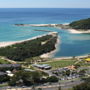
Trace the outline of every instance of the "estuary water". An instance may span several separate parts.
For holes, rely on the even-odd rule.
[[[60,45],[58,46],[58,50],[54,56],[53,57],[73,56],[76,56],[88,54],[90,53],[90,34],[73,34],[66,30],[58,29],[60,28],[46,27],[32,27],[30,26],[26,27],[18,26],[20,27],[13,25],[16,24],[60,24],[69,23],[73,21],[82,19],[86,18],[90,18],[90,9],[84,9],[86,8],[79,9],[71,8],[20,8],[22,9],[18,8],[4,8],[0,9],[0,42],[17,41],[24,40],[47,33],[47,32],[38,31],[34,31],[35,29],[42,30],[56,31],[59,32],[60,40]]]

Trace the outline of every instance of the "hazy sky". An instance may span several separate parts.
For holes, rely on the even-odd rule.
[[[0,8],[90,8],[90,0],[0,0]]]

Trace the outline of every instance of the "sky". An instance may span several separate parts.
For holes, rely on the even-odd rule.
[[[0,8],[90,8],[90,0],[0,0]]]

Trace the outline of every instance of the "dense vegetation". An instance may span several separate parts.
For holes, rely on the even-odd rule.
[[[86,79],[84,83],[81,84],[74,87],[73,86],[73,90],[90,90],[90,77]]]
[[[70,24],[69,24],[72,28],[77,29],[82,29],[86,30],[90,29],[90,18],[86,19],[73,22]]]
[[[27,58],[38,56],[45,53],[49,52],[55,49],[55,44],[57,40],[57,36],[49,35],[45,35],[47,36],[40,37],[36,39],[31,40],[20,43],[14,45],[1,48],[0,49],[0,56],[4,56],[10,59],[18,61],[21,61]],[[47,42],[44,44],[42,44],[42,42]]]
[[[4,72],[8,70],[12,71],[15,70],[21,70],[21,65],[19,64],[0,64],[0,71],[3,71]]]
[[[5,75],[0,75],[0,83],[8,82],[10,80],[9,76]]]
[[[16,72],[13,77],[10,78],[9,85],[12,86],[23,86],[21,85],[29,86],[42,83],[51,82],[58,82],[58,78],[54,76],[48,77],[49,76],[44,73],[40,71],[36,71],[32,72],[28,71],[21,71],[23,70]],[[45,77],[47,78],[42,78]]]
[[[6,61],[8,60],[0,59],[0,64],[10,64],[10,62]]]

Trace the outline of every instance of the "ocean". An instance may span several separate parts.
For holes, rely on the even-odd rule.
[[[38,31],[34,31],[35,29],[46,30],[56,31],[59,32],[60,40],[60,45],[58,46],[58,50],[53,57],[73,56],[77,56],[81,55],[90,54],[90,34],[73,34],[67,31],[68,30],[63,30],[58,28],[48,27],[30,27],[32,26],[24,27],[20,26],[20,27],[13,25],[16,24],[60,24],[69,23],[73,21],[88,18],[90,18],[90,10],[88,7],[87,9],[83,8],[82,9],[76,8],[78,9],[72,8],[6,8],[1,8],[0,11],[0,42],[17,41],[24,40],[47,33],[47,32]]]

